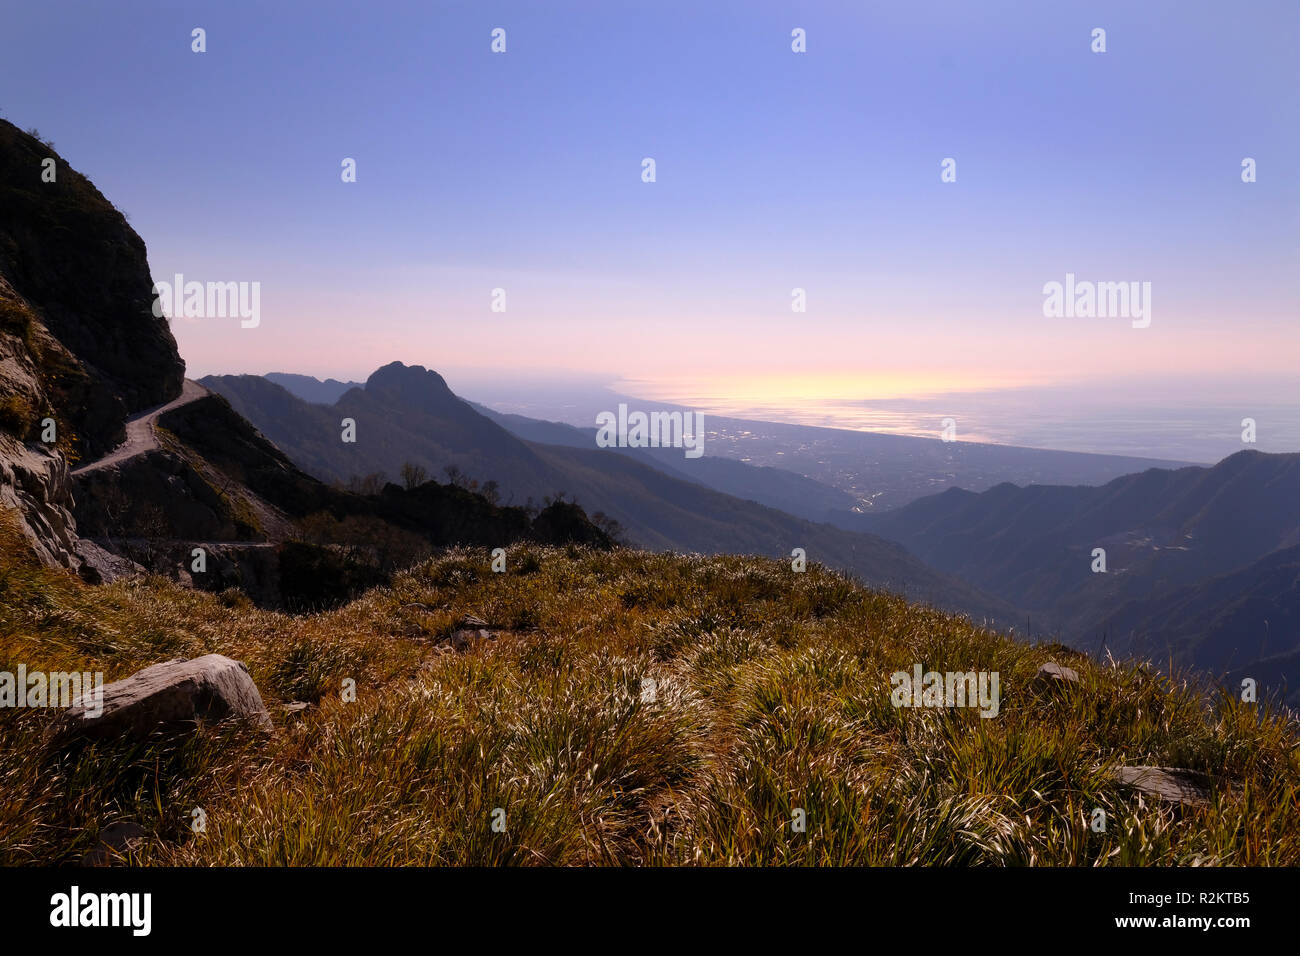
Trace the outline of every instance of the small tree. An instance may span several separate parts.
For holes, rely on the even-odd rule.
[[[602,531],[617,545],[626,546],[627,542],[624,530],[620,522],[601,511],[597,511],[589,517],[591,522]]]
[[[411,490],[425,484],[428,480],[428,474],[425,468],[415,463],[408,461],[401,466],[401,476],[406,489]]]
[[[444,472],[450,484],[463,489],[467,489],[472,485],[469,476],[458,466],[454,464],[450,464],[444,467]]]

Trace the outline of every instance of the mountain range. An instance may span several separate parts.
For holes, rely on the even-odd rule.
[[[455,395],[437,372],[396,362],[378,369],[362,387],[348,390],[331,406],[310,403],[261,376],[207,376],[200,383],[225,397],[234,408],[311,475],[341,485],[373,471],[396,477],[408,463],[436,476],[454,468],[513,504],[534,503],[564,495],[576,500],[588,513],[617,521],[628,543],[650,549],[708,553],[745,553],[787,558],[800,547],[809,559],[854,573],[867,583],[1011,627],[1021,618],[1018,610],[922,563],[899,546],[874,535],[850,531],[796,517],[760,503],[718,491],[653,463],[651,456],[570,444],[549,444],[521,439]],[[355,421],[356,442],[341,441],[343,419]],[[807,480],[783,473],[775,481],[791,486]],[[738,463],[723,463],[726,470],[761,473]]]
[[[358,454],[333,439],[342,415],[377,433],[361,460],[395,472],[408,460],[434,470],[450,465],[476,476],[500,475],[500,487],[510,495],[545,496],[564,490],[620,521],[634,543],[650,548],[779,552],[798,541],[828,562],[941,603],[976,613],[990,610],[989,595],[1003,606],[994,619],[1013,620],[1026,633],[1103,653],[1140,656],[1223,675],[1249,671],[1271,692],[1294,699],[1300,678],[1296,622],[1300,615],[1300,587],[1296,564],[1300,539],[1300,456],[1241,451],[1212,467],[1150,468],[1096,486],[1002,483],[980,493],[954,488],[881,513],[840,512],[838,525],[805,521],[801,529],[773,511],[824,513],[849,497],[835,488],[788,470],[711,457],[686,461],[678,449],[595,449],[595,430],[502,413],[458,399],[436,373],[395,363],[342,394],[333,406],[314,405],[253,375],[204,379],[316,475],[336,482],[357,470]],[[907,566],[914,559],[973,590],[961,594]],[[893,573],[878,561],[878,537],[907,549],[891,556]],[[310,395],[309,386],[283,375],[280,379]],[[1104,571],[1094,555],[1104,550]],[[866,537],[842,536],[850,528]]]
[[[1241,451],[1210,467],[1148,470],[1095,487],[1001,485],[978,494],[955,489],[911,503],[893,512],[858,517],[860,527],[901,543],[924,561],[1029,611],[1038,620],[1035,629],[1056,632],[1062,641],[1092,650],[1151,657],[1221,673],[1238,673],[1269,659],[1267,683],[1276,690],[1285,685],[1292,700],[1299,686],[1294,665],[1273,660],[1295,651],[1300,641],[1300,551],[1300,455]],[[1094,554],[1104,551],[1104,572]]]

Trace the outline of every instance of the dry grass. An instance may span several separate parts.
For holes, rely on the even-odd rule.
[[[246,661],[278,724],[273,738],[211,727],[187,740],[53,752],[41,739],[48,713],[0,711],[0,863],[69,863],[89,849],[100,826],[134,820],[156,835],[134,859],[165,865],[1013,864],[1300,864],[1300,758],[1294,721],[1132,668],[1071,660],[1082,680],[1072,692],[1042,697],[1029,688],[1037,667],[1051,656],[942,613],[865,590],[819,566],[799,575],[773,560],[512,548],[509,574],[491,574],[487,553],[448,552],[334,612],[296,618],[254,609],[237,594],[207,596],[156,579],[93,589],[22,560],[9,530],[0,560],[0,669],[103,670],[110,681],[165,658],[216,652]],[[1002,713],[985,720],[974,710],[905,710],[891,706],[889,674],[916,664],[932,670],[993,670],[1001,674]],[[1237,781],[1206,809],[1181,809],[1147,801],[1108,782],[1107,769],[1120,762],[1187,766]],[[467,613],[486,619],[501,635],[458,654],[438,642]],[[275,706],[292,699],[313,702],[301,717],[284,717]],[[1086,821],[1097,806],[1109,815],[1105,833],[1093,833]],[[341,700],[344,679],[356,680],[357,702]],[[195,807],[206,813],[206,833],[190,829]],[[807,832],[791,832],[795,809],[806,812]],[[496,808],[505,810],[505,833],[491,829]],[[656,700],[641,699],[647,679],[657,681]]]

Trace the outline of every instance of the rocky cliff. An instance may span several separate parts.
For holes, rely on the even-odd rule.
[[[20,516],[24,532],[41,560],[46,564],[70,566],[75,534],[70,516],[71,484],[66,457],[56,444],[44,444],[34,440],[43,430],[40,423],[53,412],[39,356],[49,355],[58,345],[40,325],[27,305],[4,278],[0,276],[0,503]]]
[[[100,558],[92,548],[79,548],[72,516],[71,464],[80,458],[102,455],[123,439],[126,419],[134,412],[169,400],[180,392],[185,368],[166,320],[152,315],[152,284],[143,241],[96,188],[44,142],[0,120],[0,503],[16,512],[33,549],[46,564],[75,568]]]

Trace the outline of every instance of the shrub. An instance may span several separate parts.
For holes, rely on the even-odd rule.
[[[19,303],[12,300],[0,298],[0,331],[14,335],[21,339],[29,352],[38,357],[39,345],[36,339],[36,321],[31,311]]]
[[[25,399],[15,393],[0,397],[0,428],[12,434],[21,441],[26,440],[32,430],[35,420],[35,408]]]

